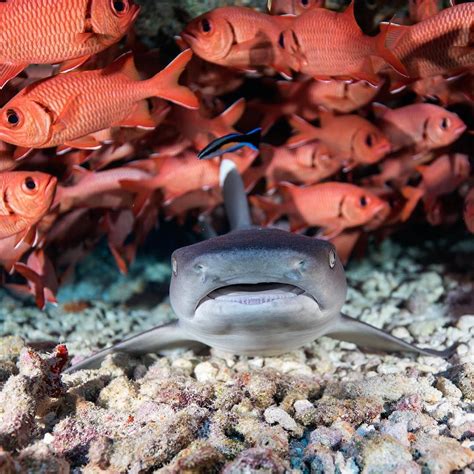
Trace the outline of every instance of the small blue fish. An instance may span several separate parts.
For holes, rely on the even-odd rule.
[[[232,133],[216,139],[207,145],[204,149],[199,152],[198,157],[200,159],[209,159],[221,156],[227,153],[234,152],[246,146],[254,150],[258,151],[261,138],[262,128],[257,128],[249,132],[243,134],[239,133]]]

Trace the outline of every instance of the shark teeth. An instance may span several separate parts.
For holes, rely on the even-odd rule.
[[[293,298],[304,293],[304,291],[292,285],[278,284],[257,284],[253,285],[234,285],[221,288],[214,291],[207,296],[210,298],[222,302],[237,303],[245,305],[258,305],[284,299]]]

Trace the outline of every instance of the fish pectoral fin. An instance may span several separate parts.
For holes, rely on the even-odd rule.
[[[147,130],[152,130],[156,128],[156,122],[152,117],[149,110],[147,101],[141,101],[136,104],[134,109],[125,119],[115,123],[111,126],[125,127],[130,128],[139,128]]]
[[[62,147],[82,149],[91,150],[95,150],[100,149],[102,145],[95,137],[91,135],[87,135],[87,136],[76,139],[71,141],[65,142],[62,146],[58,147],[58,153]]]
[[[330,240],[335,238],[341,234],[344,229],[344,227],[339,223],[337,223],[332,226],[327,226],[323,228],[321,232],[317,234],[317,237],[324,240]]]
[[[14,78],[24,70],[30,63],[14,63],[16,64],[8,63],[4,63],[0,65],[0,89],[2,89],[8,82]]]
[[[14,246],[15,249],[19,248],[23,243],[31,247],[33,247],[38,241],[38,234],[36,226],[33,226],[28,228],[24,231],[17,234],[15,239]]]
[[[175,349],[191,349],[197,346],[203,346],[199,343],[191,339],[182,329],[176,321],[168,324],[150,329],[150,330],[129,338],[115,345],[105,349],[91,356],[67,369],[64,373],[72,373],[79,370],[98,368],[103,361],[108,355],[119,352],[122,352],[134,355],[141,355],[149,353],[161,353]]]
[[[320,138],[320,130],[302,118],[294,114],[288,119],[290,124],[296,133],[290,137],[286,144],[290,148],[294,148],[311,141]]]
[[[456,345],[441,351],[425,348],[421,348],[406,342],[373,326],[342,314],[334,322],[324,335],[336,339],[356,344],[356,345],[388,352],[408,352],[437,357],[448,358],[455,352]]]
[[[13,157],[15,161],[19,161],[27,157],[33,150],[33,148],[23,147],[16,147],[15,151],[14,152]]]
[[[56,118],[54,120],[53,124],[56,133],[60,132],[68,128],[70,123],[74,120],[74,107],[78,102],[80,94],[76,94],[70,97],[69,97],[67,102]]]
[[[89,60],[91,56],[89,55],[85,55],[80,57],[65,61],[61,64],[59,69],[59,73],[66,73],[78,68],[84,64]],[[86,33],[84,34],[88,34],[90,33]]]

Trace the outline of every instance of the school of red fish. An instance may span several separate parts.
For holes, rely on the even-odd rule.
[[[195,155],[212,140],[233,132],[262,127],[263,135],[260,152],[247,148],[223,155],[234,162],[245,180],[255,221],[265,226],[287,218],[292,232],[310,231],[333,242],[344,261],[371,236],[379,240],[410,222],[426,220],[432,226],[449,226],[463,221],[468,232],[474,233],[473,113],[474,107],[474,3],[463,3],[442,9],[435,0],[410,0],[407,8],[389,22],[381,24],[379,34],[367,36],[356,22],[353,2],[343,12],[326,9],[324,0],[269,0],[266,11],[234,6],[217,8],[192,20],[176,40],[176,55],[166,66],[156,51],[147,49],[132,31],[140,9],[130,0],[10,0],[0,4],[0,98],[0,284],[17,293],[33,295],[39,308],[56,301],[57,288],[70,277],[76,265],[105,237],[120,271],[126,273],[140,246],[161,219],[216,219],[222,200],[219,184],[220,157],[199,161]]]

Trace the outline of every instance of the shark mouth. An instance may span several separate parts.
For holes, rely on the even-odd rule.
[[[217,289],[208,294],[200,303],[210,300],[214,300],[220,303],[236,303],[244,305],[259,305],[279,300],[284,300],[296,297],[306,293],[302,289],[292,285],[275,283],[259,283],[257,284],[241,284],[226,286]]]

